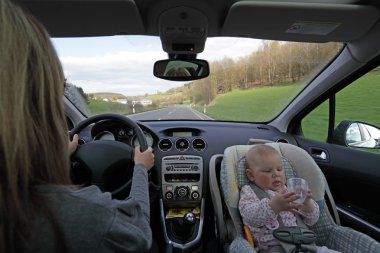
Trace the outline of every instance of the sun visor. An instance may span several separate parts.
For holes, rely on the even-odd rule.
[[[166,10],[159,17],[159,25],[158,23],[159,34],[162,44],[163,50],[168,53],[179,54],[195,54],[203,52],[208,32],[208,20],[206,16],[198,10],[188,7],[183,6]]]
[[[46,28],[52,37],[74,37],[97,36],[105,36],[125,34],[144,34],[145,30],[138,8],[133,0],[123,0],[101,1],[94,0],[76,1],[69,1],[59,0],[55,1],[43,0],[21,0],[16,2],[18,3],[34,15]]]
[[[341,42],[348,42],[359,38],[368,31],[379,17],[379,10],[370,6],[343,4],[291,3],[268,1],[240,1],[231,6],[222,28],[222,35],[227,36],[237,36],[250,37],[259,39],[280,40],[287,41],[328,42],[332,41]]]

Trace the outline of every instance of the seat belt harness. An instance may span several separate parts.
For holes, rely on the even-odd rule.
[[[316,237],[314,232],[308,229],[306,225],[301,218],[296,212],[295,214],[297,226],[291,227],[286,227],[284,224],[280,215],[278,215],[277,220],[279,224],[279,228],[273,231],[273,235],[280,243],[284,253],[309,252],[317,252],[315,242]],[[269,198],[269,194],[255,184],[253,183],[249,183],[250,186],[260,200],[264,198]],[[273,247],[273,249],[269,248],[268,250],[260,250],[261,253],[279,252],[279,247]]]

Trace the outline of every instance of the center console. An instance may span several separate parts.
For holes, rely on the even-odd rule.
[[[201,156],[187,155],[173,155],[171,156],[166,156],[162,158],[161,170],[162,198],[160,201],[161,217],[164,235],[167,245],[180,252],[196,252],[197,248],[201,245],[201,237],[204,215],[204,201],[202,197],[203,189],[203,159]]]
[[[203,158],[199,156],[185,155],[175,155],[173,156],[167,156],[162,159],[162,194],[164,197],[164,199],[168,204],[173,203],[177,206],[178,204],[183,203],[178,201],[199,201],[201,196],[202,190],[203,164]]]

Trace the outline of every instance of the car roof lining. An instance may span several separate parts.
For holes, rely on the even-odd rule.
[[[46,28],[52,37],[80,37],[107,36],[127,34],[141,35],[145,34],[145,28],[137,6],[133,0],[111,0],[107,1],[87,0],[72,0],[68,1],[58,0],[20,0],[19,3],[28,11],[40,20]]]
[[[284,0],[280,1],[270,0],[263,1],[251,0],[236,1],[228,0],[221,1],[211,0],[173,1],[161,0],[40,0],[14,0],[24,6],[46,26],[52,37],[71,37],[104,36],[126,34],[159,36],[158,19],[162,13],[173,8],[185,7],[196,8],[203,12],[205,16],[211,15],[208,26],[208,37],[223,36],[232,36],[289,41],[325,42],[331,41],[346,42],[358,39],[368,31],[379,17],[379,10],[377,6],[359,5],[360,1],[344,0],[335,0],[334,2],[323,0],[308,1],[304,0]],[[289,29],[299,21],[303,21],[317,31],[324,25],[328,27],[318,35],[307,32],[289,32]]]
[[[267,1],[239,1],[232,5],[227,16],[222,30],[222,34],[228,36],[239,36],[273,40],[297,41],[306,42],[347,42],[355,40],[364,35],[373,25],[379,17],[379,13],[378,9],[372,6],[345,4],[295,3]]]

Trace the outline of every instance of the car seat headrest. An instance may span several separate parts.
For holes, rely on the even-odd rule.
[[[267,143],[264,145],[268,145],[276,149],[281,154],[283,166],[285,170],[286,178],[294,177],[296,176],[301,177],[307,180],[312,191],[313,197],[316,201],[323,200],[325,192],[325,183],[323,174],[318,166],[308,153],[304,150],[292,144],[280,143]],[[248,179],[245,174],[245,153],[254,145],[238,145],[229,147],[225,150],[223,162],[228,168],[225,172],[227,178],[224,179],[226,187],[228,185],[232,186],[232,189],[224,189],[224,193],[228,200],[231,201],[231,206],[237,205],[237,201],[238,196],[232,196],[239,192],[239,189],[244,185],[248,183]]]

